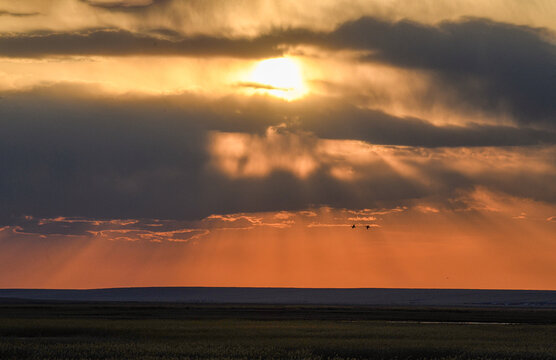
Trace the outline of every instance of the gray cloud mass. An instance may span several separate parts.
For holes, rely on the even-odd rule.
[[[310,98],[291,104],[265,97],[255,97],[246,102],[230,98],[210,100],[187,94],[170,97],[94,97],[73,86],[58,86],[17,93],[4,93],[0,108],[0,197],[0,220],[8,224],[27,214],[44,219],[61,216],[100,219],[142,218],[188,220],[200,219],[211,214],[303,209],[313,205],[326,205],[343,208],[366,208],[385,205],[396,206],[400,201],[427,196],[448,196],[459,189],[482,185],[512,194],[555,202],[555,172],[544,172],[542,176],[528,175],[523,169],[504,166],[467,173],[451,166],[451,160],[439,156],[444,150],[425,150],[421,147],[399,150],[416,156],[400,156],[406,167],[418,169],[425,181],[416,181],[399,172],[387,159],[376,158],[371,165],[355,169],[363,176],[348,182],[332,177],[326,163],[303,179],[279,168],[264,177],[229,177],[209,165],[208,136],[212,131],[237,132],[262,136],[268,127],[283,124],[285,117],[297,119],[282,136],[308,132],[312,137],[356,139],[391,145],[416,145],[430,147],[452,145],[497,145],[555,144],[554,133],[502,127],[436,127],[418,119],[404,119],[373,111],[365,111],[323,99]],[[532,147],[533,158],[556,169],[553,146],[537,154]]]
[[[71,33],[47,33],[41,32],[24,35],[12,35],[0,37],[0,56],[38,58],[46,56],[79,56],[92,55],[115,56],[140,55],[171,55],[194,56],[225,56],[243,58],[255,58],[282,55],[282,51],[273,47],[273,43],[263,39],[255,41],[248,39],[231,39],[199,35],[195,37],[172,39],[161,38],[155,34],[161,34],[161,30],[156,30],[153,35],[133,33],[125,30],[105,29],[95,29],[90,31]]]
[[[344,24],[329,36],[337,47],[347,47],[373,51],[365,58],[371,61],[378,61],[401,67],[424,69],[437,73],[439,80],[458,90],[462,101],[487,110],[508,110],[514,113],[519,121],[525,123],[549,122],[553,125],[556,121],[556,48],[553,35],[544,30],[527,27],[493,22],[486,19],[470,19],[457,22],[443,22],[433,27],[405,21],[392,23],[370,18],[362,18],[356,21]],[[477,90],[477,80],[482,86]]]
[[[188,37],[161,29],[154,29],[150,32],[141,34],[115,29],[101,29],[72,33],[46,33],[6,35],[0,37],[0,55],[11,57],[30,57],[84,55],[101,55],[114,56],[137,55],[220,56],[246,58],[263,58],[283,55],[289,46],[309,44],[331,49],[368,50],[369,54],[362,56],[361,60],[384,63],[390,65],[428,72],[441,93],[445,89],[457,92],[462,105],[494,113],[510,113],[519,122],[525,124],[538,124],[554,128],[556,121],[556,48],[554,35],[546,30],[495,22],[487,19],[467,19],[441,22],[434,27],[407,21],[391,22],[363,16],[360,20],[345,23],[330,33],[319,33],[304,29],[277,29],[269,33],[250,38],[230,38],[199,35]]]
[[[3,34],[0,38],[0,56],[38,58],[50,56],[95,55],[117,56],[138,55],[219,56],[262,58],[283,55],[291,45],[309,44],[332,50],[350,49],[367,51],[359,59],[428,73],[434,85],[433,97],[447,89],[457,93],[462,106],[495,113],[510,113],[516,120],[514,126],[498,125],[437,126],[424,119],[397,116],[356,106],[344,98],[333,99],[311,95],[291,103],[257,95],[240,101],[232,96],[213,100],[190,94],[154,97],[93,95],[83,87],[66,85],[46,86],[25,91],[0,93],[0,225],[13,223],[26,214],[39,218],[70,217],[101,219],[157,219],[196,220],[212,214],[303,209],[313,205],[353,208],[396,205],[408,199],[435,196],[447,199],[457,190],[482,186],[515,195],[556,203],[556,154],[556,47],[550,33],[542,29],[499,23],[484,19],[466,19],[429,26],[406,21],[392,22],[366,17],[343,24],[332,32],[321,33],[303,29],[280,29],[252,38],[230,38],[199,35],[190,38],[159,28],[141,34],[115,29],[97,29],[72,33]],[[214,168],[209,150],[211,132],[251,134],[264,142],[268,127],[284,127],[283,137],[305,135],[309,145],[303,150],[316,158],[312,145],[323,139],[344,139],[393,146],[394,159],[378,158],[366,165],[350,165],[360,176],[346,181],[330,175],[335,159],[320,164],[304,178],[278,167],[265,176],[232,177]],[[496,150],[473,152],[481,158],[458,168],[451,163],[455,160],[464,161],[469,147],[490,147]],[[136,3],[118,2],[91,4],[119,11]],[[518,167],[512,162],[520,151],[525,157]]]

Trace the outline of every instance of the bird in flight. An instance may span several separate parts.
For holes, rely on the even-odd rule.
[[[356,226],[354,223],[351,228],[353,229],[357,227]]]

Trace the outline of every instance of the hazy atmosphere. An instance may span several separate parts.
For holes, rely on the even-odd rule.
[[[556,2],[552,0],[469,0],[439,1],[364,0],[353,1],[227,0],[0,0],[0,288],[89,288],[131,286],[374,287],[401,288],[556,289]]]

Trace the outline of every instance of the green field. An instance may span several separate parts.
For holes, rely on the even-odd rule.
[[[140,304],[0,304],[0,359],[556,359],[556,311],[445,309],[384,309],[339,307],[203,306]],[[465,324],[446,321],[476,321],[481,323]],[[512,320],[510,324],[492,323]]]

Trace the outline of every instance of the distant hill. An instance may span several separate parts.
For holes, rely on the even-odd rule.
[[[117,288],[82,290],[26,289],[0,289],[0,301],[13,301],[13,299],[67,301],[104,301],[127,302],[165,302],[207,304],[244,304],[341,305],[402,306],[490,307],[519,307],[556,308],[556,291],[517,290],[427,289],[381,289],[377,288],[343,289],[272,288],[235,288],[213,287],[145,287],[141,288]]]

